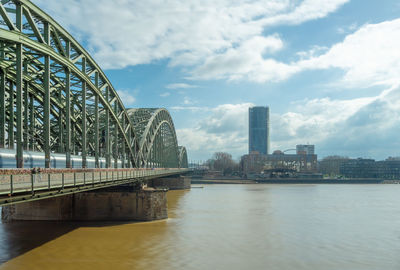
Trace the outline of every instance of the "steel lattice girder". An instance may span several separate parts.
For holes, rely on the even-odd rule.
[[[111,83],[97,64],[78,42],[53,19],[28,0],[1,0],[0,8],[0,41],[0,148],[4,148],[8,139],[8,148],[13,148],[15,141],[17,146],[17,162],[19,167],[23,166],[22,150],[44,150],[46,159],[46,167],[50,166],[49,161],[50,152],[66,153],[66,166],[70,167],[69,157],[73,154],[81,154],[84,167],[87,154],[95,155],[97,167],[100,155],[106,158],[107,166],[111,166],[111,148],[113,148],[113,156],[115,167],[118,160],[122,160],[123,166],[133,167],[144,166],[187,167],[187,158],[186,149],[178,148],[174,125],[168,111],[164,109],[132,109],[127,111]],[[129,164],[124,161],[128,156]],[[16,133],[16,142],[13,138]],[[7,134],[5,127],[7,122]]]
[[[38,80],[41,74],[40,84],[35,86],[33,82],[29,84],[28,94],[43,107],[43,113],[35,115],[40,116],[42,124],[41,129],[53,134],[43,134],[44,142],[41,148],[48,154],[52,151],[51,142],[56,141],[59,134],[54,134],[51,130],[50,120],[53,120],[60,116],[57,112],[68,114],[67,107],[71,108],[71,104],[67,105],[65,100],[73,91],[74,83],[71,76],[75,76],[80,83],[77,93],[90,92],[96,101],[94,107],[98,109],[99,102],[111,118],[111,125],[119,129],[117,133],[120,138],[113,138],[115,144],[122,142],[122,149],[126,148],[131,159],[129,166],[135,166],[140,163],[138,155],[138,146],[133,126],[119,97],[102,71],[88,54],[70,35],[48,16],[28,1],[19,1],[16,3],[8,2],[9,7],[5,8],[1,4],[1,16],[10,30],[0,29],[0,40],[9,47],[16,47],[15,51],[9,50],[8,53],[13,55],[8,57],[9,61],[5,61],[5,51],[2,56],[1,66],[9,81],[14,81],[14,85],[20,88],[22,84]],[[89,94],[81,94],[81,99],[77,98],[70,114],[77,116],[76,119],[70,115],[73,125],[79,133],[82,140],[77,140],[73,143],[83,142],[80,151],[83,155],[87,151],[86,136],[87,121],[91,124],[97,118],[96,126],[99,122],[96,112],[86,110],[89,106],[85,101]],[[21,27],[22,21],[23,13],[35,35],[28,35],[29,27]],[[12,23],[7,13],[13,10],[17,13],[17,26]],[[68,81],[64,85],[53,78],[60,76],[68,77]],[[22,68],[18,68],[18,63],[23,61],[28,64],[21,79]],[[17,106],[17,122],[22,122],[22,118],[18,115],[23,109],[21,104]],[[51,61],[62,67],[56,72],[52,71]],[[58,90],[62,93],[57,101],[53,94]],[[20,137],[17,141],[17,148],[21,148],[22,140]],[[29,77],[29,70],[37,71],[33,76]],[[82,125],[76,124],[79,114]],[[17,55],[18,48],[22,49],[21,56]],[[32,56],[29,51],[35,51],[37,57]],[[17,125],[17,134],[22,129]],[[13,94],[14,90],[9,88],[8,92]],[[68,137],[79,137],[70,133]],[[67,126],[64,119],[62,126]],[[62,146],[68,151],[70,147]],[[16,99],[19,100],[18,90]],[[38,27],[39,23],[45,27]],[[70,85],[66,91],[66,84]]]
[[[140,139],[139,144],[140,154],[143,158],[143,162],[142,166],[163,167],[178,167],[180,166],[177,140],[174,125],[171,117],[168,111],[163,108],[142,108],[140,109],[129,109],[128,113],[134,123],[135,130]]]
[[[43,106],[44,103],[43,98],[44,93],[44,89],[41,82],[39,83],[35,82],[35,76],[29,76],[26,74],[24,74],[24,82],[30,86],[27,89],[32,97],[33,96],[36,101]],[[50,109],[52,114],[56,117],[60,117],[60,112],[64,109],[65,103],[57,97],[51,96],[51,103],[52,105]],[[3,70],[7,70],[6,76],[9,81],[13,81],[16,75],[12,67],[13,64],[8,63],[4,61],[0,63],[0,68]],[[37,65],[39,70],[40,68],[41,62],[35,59],[31,60],[29,55],[25,55],[25,59],[24,62],[31,62],[31,64]],[[80,127],[77,122],[78,114],[76,112],[77,118],[71,117],[71,121],[76,124],[77,129],[80,133],[81,131]],[[41,114],[37,114],[38,119],[42,122],[37,124],[41,125],[43,122],[43,118]],[[5,47],[3,47],[3,52],[7,55],[11,55],[14,53],[11,51],[6,52]],[[77,112],[82,110],[80,109],[82,108],[81,104],[77,104],[78,109]],[[55,76],[51,76],[53,81],[59,79]],[[63,82],[57,82],[63,87],[64,87]],[[32,66],[28,66],[28,70],[32,68]],[[27,130],[24,130],[24,133],[27,133]],[[35,74],[40,73],[39,71]],[[36,127],[40,130],[41,128]]]
[[[179,155],[179,167],[182,168],[188,168],[188,161],[186,148],[184,146],[180,146],[178,147]]]

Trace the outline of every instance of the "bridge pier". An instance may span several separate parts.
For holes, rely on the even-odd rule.
[[[116,188],[105,189],[100,191],[84,192],[52,198],[6,206],[2,207],[2,220],[6,222],[28,220],[83,221],[150,221],[168,218],[167,209],[167,205],[166,190],[148,188],[140,190],[132,190],[132,187],[114,187]]]
[[[149,187],[160,188],[166,188],[170,190],[175,190],[190,189],[191,187],[191,179],[190,177],[180,176],[168,176],[170,177],[157,178],[148,180],[148,185]]]

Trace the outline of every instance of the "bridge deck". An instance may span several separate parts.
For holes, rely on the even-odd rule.
[[[112,186],[132,183],[154,178],[185,173],[189,169],[177,168],[135,169],[128,169],[34,169],[0,169],[0,206],[21,202],[41,199],[97,189]]]

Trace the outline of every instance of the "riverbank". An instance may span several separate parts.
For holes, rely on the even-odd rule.
[[[344,180],[342,179],[297,179],[293,178],[279,179],[259,179],[255,180],[239,179],[204,179],[192,178],[191,183],[194,184],[400,184],[400,180],[391,180],[367,178],[349,179]]]
[[[202,179],[192,178],[191,180],[191,184],[256,184],[259,182],[252,180],[234,179]]]

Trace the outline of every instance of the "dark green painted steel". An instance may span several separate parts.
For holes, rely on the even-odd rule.
[[[95,156],[95,162],[97,169],[99,166],[99,98],[96,94],[95,99],[95,106],[94,110],[95,116],[95,122],[94,126],[95,132],[94,130],[95,136],[94,138],[95,142],[95,150],[94,148]],[[95,84],[97,88],[99,85],[99,76],[97,71],[95,74]]]
[[[28,136],[29,132],[28,133],[29,127],[29,97],[28,93],[29,89],[29,83],[27,82],[24,83],[23,98],[23,103],[24,101],[23,108],[23,114],[24,112],[23,122],[24,126],[23,131],[23,138],[24,150],[28,150],[29,144],[29,140]]]
[[[81,92],[82,98],[81,96],[82,101],[81,108],[82,106],[81,121],[81,127],[82,131],[81,135],[82,139],[82,149],[81,153],[82,157],[82,167],[85,168],[87,167],[87,119],[86,115],[87,115],[86,111],[87,105],[86,107],[87,90],[87,86],[85,81],[83,79],[81,87]],[[86,74],[86,60],[83,56],[82,61],[82,72]]]
[[[35,131],[35,116],[34,103],[34,99],[33,95],[30,96],[29,107],[29,112],[30,110],[29,117],[30,117],[29,124],[30,124],[29,129],[30,145],[29,149],[33,151],[35,151],[34,144],[35,146],[35,136],[33,135]]]
[[[17,165],[18,169],[23,167],[23,144],[24,146],[23,137],[23,106],[22,102],[23,96],[23,78],[22,80],[23,72],[23,68],[22,64],[23,60],[22,44],[17,43],[16,46],[16,143],[17,149],[16,153]],[[16,25],[18,30],[22,32],[22,6],[17,2],[16,9]]]
[[[106,146],[106,167],[109,168],[111,167],[111,162],[110,143],[111,143],[110,138],[110,113],[108,108],[105,109],[106,114],[105,127],[105,136],[106,136],[105,140]],[[109,88],[110,87],[106,86],[106,96],[107,102],[109,99]]]
[[[8,148],[10,149],[14,149],[14,85],[12,81],[10,81],[9,84],[9,111],[8,130]]]
[[[23,149],[45,152],[45,167],[50,167],[50,153],[66,153],[66,167],[71,168],[71,155],[81,155],[83,167],[86,167],[86,159],[90,156],[95,157],[95,163],[98,168],[100,158],[105,158],[107,167],[117,166],[119,161],[122,167],[181,167],[186,164],[182,159],[183,156],[178,148],[174,125],[168,111],[164,109],[126,109],[111,83],[97,64],[79,43],[53,19],[28,0],[0,1],[0,148],[13,148],[17,146],[17,167],[23,167]]]
[[[50,89],[50,55],[44,55],[44,76],[43,80],[44,96],[44,102],[43,106],[44,114],[44,124],[43,122],[44,130],[44,143],[43,148],[45,155],[45,167],[50,169],[50,151],[51,153],[50,144],[51,135],[50,132]],[[50,28],[48,22],[44,22],[44,36],[46,44],[50,44],[50,32],[49,34]]]
[[[5,100],[6,88],[6,75],[4,70],[1,70],[0,73],[1,78],[0,79],[0,148],[5,148],[5,134],[6,116],[6,112],[5,114],[6,108]]]

